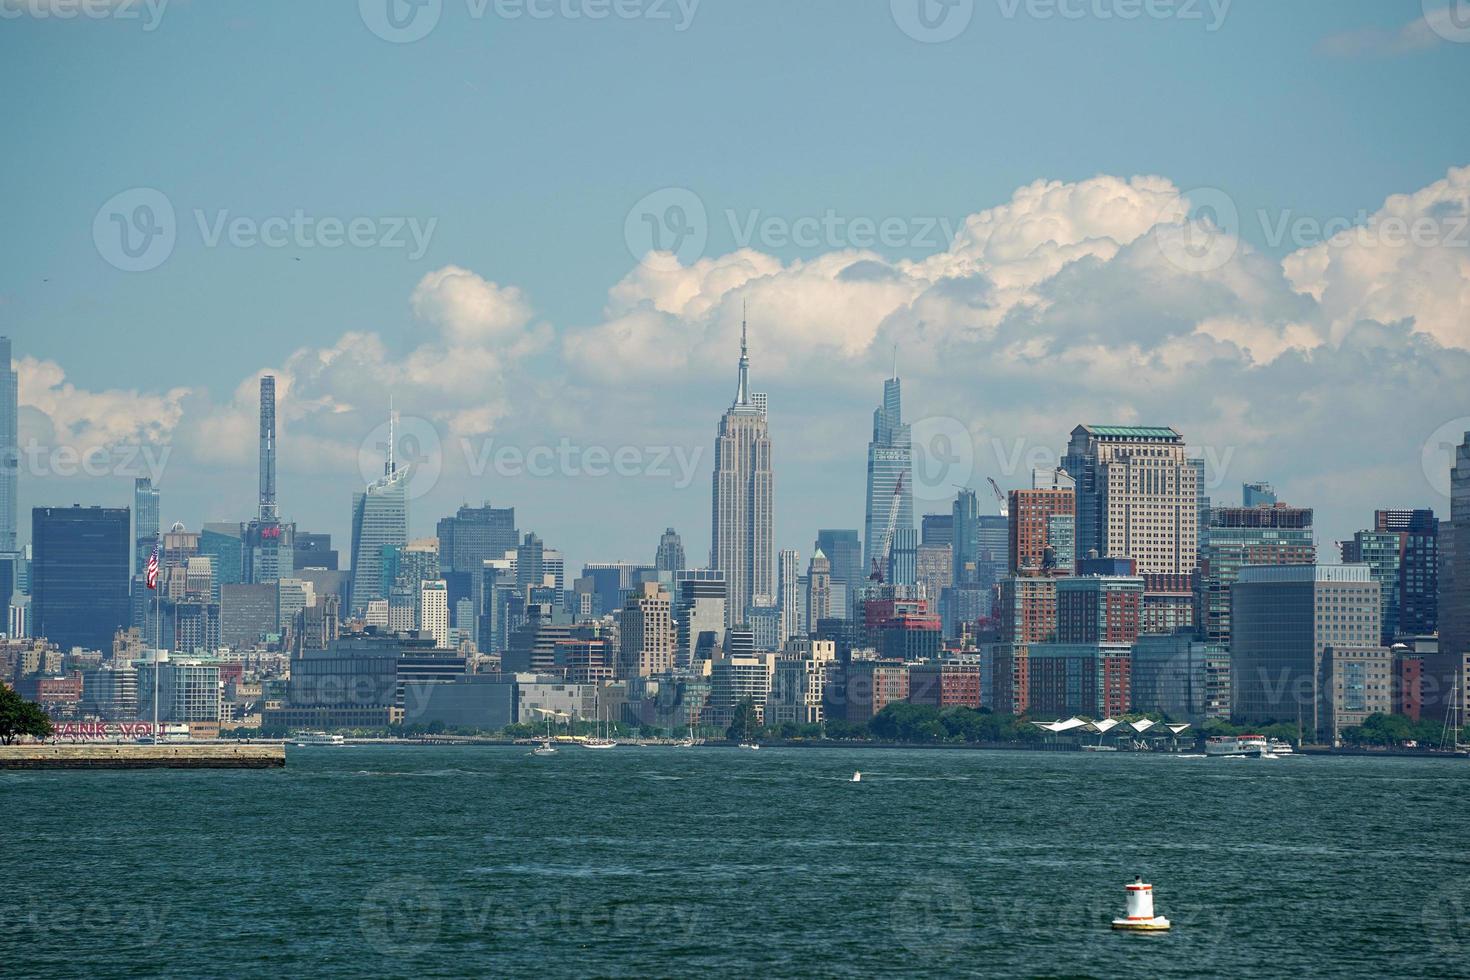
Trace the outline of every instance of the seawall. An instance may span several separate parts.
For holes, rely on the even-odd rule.
[[[285,747],[277,744],[195,743],[171,744],[94,743],[90,744],[31,744],[0,746],[0,769],[18,770],[37,769],[141,769],[164,768],[189,769],[254,769],[283,767],[285,763]]]

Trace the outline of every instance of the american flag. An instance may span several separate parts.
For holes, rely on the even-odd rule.
[[[146,580],[147,588],[151,590],[157,590],[159,566],[159,554],[158,545],[155,544],[146,565]]]

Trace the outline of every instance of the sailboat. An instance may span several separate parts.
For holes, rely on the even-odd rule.
[[[557,749],[553,743],[551,713],[545,711],[547,727],[547,731],[546,738],[532,750],[532,755],[541,756],[549,755],[557,753]]]
[[[1441,741],[1441,750],[1446,749],[1455,755],[1465,755],[1470,754],[1470,750],[1461,747],[1459,740],[1460,729],[1463,723],[1461,716],[1462,712],[1462,706],[1458,677],[1452,687],[1452,695],[1446,711],[1445,725]]]
[[[609,724],[605,718],[603,720],[604,730],[603,735],[599,737],[595,735],[591,738],[585,740],[581,743],[583,747],[588,749],[603,750],[611,749],[616,747],[618,743],[610,739]]]
[[[694,747],[698,744],[695,738],[693,725],[691,724],[686,738],[677,743],[677,747],[684,748],[690,748]]]

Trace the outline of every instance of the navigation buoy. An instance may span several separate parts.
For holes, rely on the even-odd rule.
[[[861,771],[856,771],[851,778],[851,782],[856,783],[861,782]]]
[[[1127,914],[1125,918],[1114,919],[1111,926],[1115,930],[1138,931],[1164,931],[1170,929],[1171,923],[1166,917],[1154,915],[1153,894],[1153,886],[1142,881],[1141,876],[1137,876],[1134,882],[1126,885],[1127,897]]]

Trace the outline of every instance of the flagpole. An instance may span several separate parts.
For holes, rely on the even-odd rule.
[[[155,577],[152,590],[155,591],[155,646],[153,659],[154,663],[153,718],[152,733],[154,746],[161,744],[159,729],[159,705],[161,681],[161,663],[159,658],[161,651],[161,589],[157,588],[158,582]],[[157,563],[161,544],[160,539],[156,537],[154,555]]]

